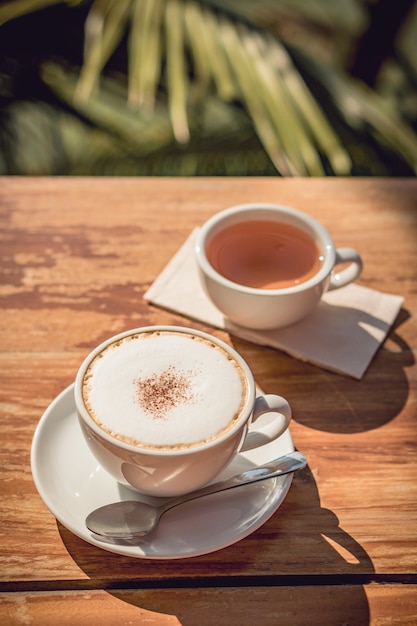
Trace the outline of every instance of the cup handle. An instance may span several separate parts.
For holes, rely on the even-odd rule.
[[[282,397],[274,394],[266,394],[256,398],[255,404],[252,417],[252,426],[262,415],[269,414],[270,419],[265,420],[265,424],[261,424],[259,428],[250,428],[243,442],[240,452],[247,451],[272,442],[285,432],[289,426],[292,415],[290,404]]]
[[[349,263],[351,264],[340,272],[332,272],[328,290],[330,291],[344,286],[356,280],[362,272],[363,264],[361,257],[357,251],[352,248],[340,248],[336,250],[336,257],[335,266],[341,263]]]

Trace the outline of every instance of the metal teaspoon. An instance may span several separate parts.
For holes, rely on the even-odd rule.
[[[185,502],[205,496],[256,482],[290,473],[306,466],[306,457],[297,450],[259,467],[252,468],[228,479],[211,484],[193,492],[175,498],[158,505],[151,505],[141,501],[129,500],[109,504],[96,509],[89,514],[85,521],[87,528],[94,534],[111,539],[120,539],[127,540],[147,535],[156,527],[162,515],[167,511]]]

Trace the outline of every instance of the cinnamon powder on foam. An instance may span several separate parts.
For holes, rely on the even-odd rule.
[[[176,369],[171,365],[161,372],[156,373],[146,378],[139,378],[135,380],[136,392],[136,399],[143,411],[159,419],[165,418],[168,412],[172,409],[180,405],[189,404],[196,400],[195,393],[192,387],[191,382],[193,375],[193,371],[183,371]]]

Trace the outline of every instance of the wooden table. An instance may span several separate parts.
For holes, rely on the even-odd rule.
[[[417,370],[414,356],[417,343],[417,180],[377,179],[144,178],[4,178],[0,180],[2,234],[0,344],[1,392],[0,623],[7,625],[110,624],[204,625],[255,624],[268,625],[417,624]],[[233,343],[249,363],[259,384],[267,391],[277,391],[289,399],[294,415],[291,431],[296,447],[308,456],[308,467],[295,475],[289,494],[277,512],[257,532],[225,549],[189,559],[152,561],[112,554],[76,537],[54,518],[39,496],[31,476],[30,455],[32,438],[40,417],[57,394],[71,383],[80,364],[91,348],[109,336],[132,327],[163,323],[190,325],[189,320],[146,304],[141,296],[193,229],[214,212],[241,202],[269,201],[292,205],[315,216],[329,228],[338,246],[352,245],[362,252],[365,268],[359,284],[406,297],[404,306],[391,332],[361,381],[334,374],[271,349],[261,347],[193,323]]]

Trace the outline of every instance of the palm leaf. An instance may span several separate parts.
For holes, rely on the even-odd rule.
[[[286,86],[286,82],[280,72],[275,71],[263,53],[261,37],[256,33],[252,33],[245,28],[245,35],[244,46],[252,63],[256,69],[255,78],[257,89],[265,103],[270,117],[278,136],[282,138],[282,144],[298,175],[323,175],[324,171],[320,156],[317,151],[308,128],[298,114],[298,110],[293,104]]]
[[[306,72],[325,90],[340,116],[349,128],[364,135],[368,135],[374,138],[378,145],[397,155],[417,174],[417,136],[412,127],[399,117],[394,110],[388,108],[382,97],[364,84],[347,79],[338,73],[327,68],[326,71],[310,59],[306,61],[303,55],[300,60],[304,67]]]
[[[263,54],[267,54],[275,70],[283,85],[288,91],[291,101],[291,106],[299,112],[300,116],[307,125],[319,148],[329,161],[333,171],[337,175],[346,175],[350,173],[352,164],[350,156],[342,144],[340,138],[334,130],[329,120],[325,115],[317,100],[313,96],[300,73],[296,71],[289,55],[284,46],[271,36],[267,35],[260,43],[266,48]]]
[[[392,110],[386,110],[382,98],[363,84],[358,85],[341,81],[336,75],[332,74],[327,80],[327,84],[331,86],[331,91],[340,110],[353,128],[367,128],[376,138],[380,145],[384,145],[404,159],[417,175],[417,137],[412,128],[402,120]]]
[[[223,44],[222,35],[216,15],[204,7],[199,14],[199,31],[205,50],[206,64],[210,72],[218,94],[221,99],[225,101],[230,101],[237,96],[237,91],[235,78],[228,62],[228,56]],[[185,12],[188,13],[188,4]]]
[[[106,88],[98,92],[94,91],[87,100],[81,100],[74,96],[78,88],[78,78],[75,72],[64,71],[59,65],[52,63],[45,63],[41,69],[41,75],[46,84],[67,104],[75,107],[77,111],[87,118],[96,126],[102,128],[132,147],[139,153],[144,155],[161,148],[172,143],[173,137],[172,128],[164,108],[156,107],[151,115],[139,115],[127,106],[125,94],[116,81],[108,79],[106,83]]]
[[[169,108],[174,134],[179,143],[185,143],[190,139],[187,116],[187,102],[188,74],[184,52],[185,48],[185,33],[183,15],[183,5],[181,0],[168,0],[166,5],[165,18],[166,51],[167,69],[167,78],[169,97]]]
[[[228,19],[221,19],[220,24],[223,44],[230,64],[234,69],[235,75],[245,103],[261,141],[278,171],[285,175],[295,175],[299,173],[282,147],[280,139],[275,131],[264,100],[257,89],[256,78],[256,72],[253,67],[248,61],[247,53],[240,39],[236,30]]]
[[[131,0],[96,0],[90,11],[85,24],[85,60],[81,70],[75,97],[81,101],[88,99],[97,86],[104,66],[115,50],[125,32],[131,7]]]
[[[128,96],[128,103],[134,107],[142,107],[146,110],[153,110],[161,70],[162,58],[162,43],[161,38],[162,20],[164,13],[165,0],[146,0],[142,2],[134,2],[132,10],[132,24],[129,39]]]
[[[207,43],[205,39],[207,31],[204,26],[204,18],[201,5],[195,2],[190,2],[187,9],[184,13],[185,28],[187,40],[194,62],[194,78],[191,87],[190,99],[199,102],[205,97],[209,90],[214,70],[212,63],[213,58],[207,48]],[[218,84],[218,91],[221,93],[222,89]]]

